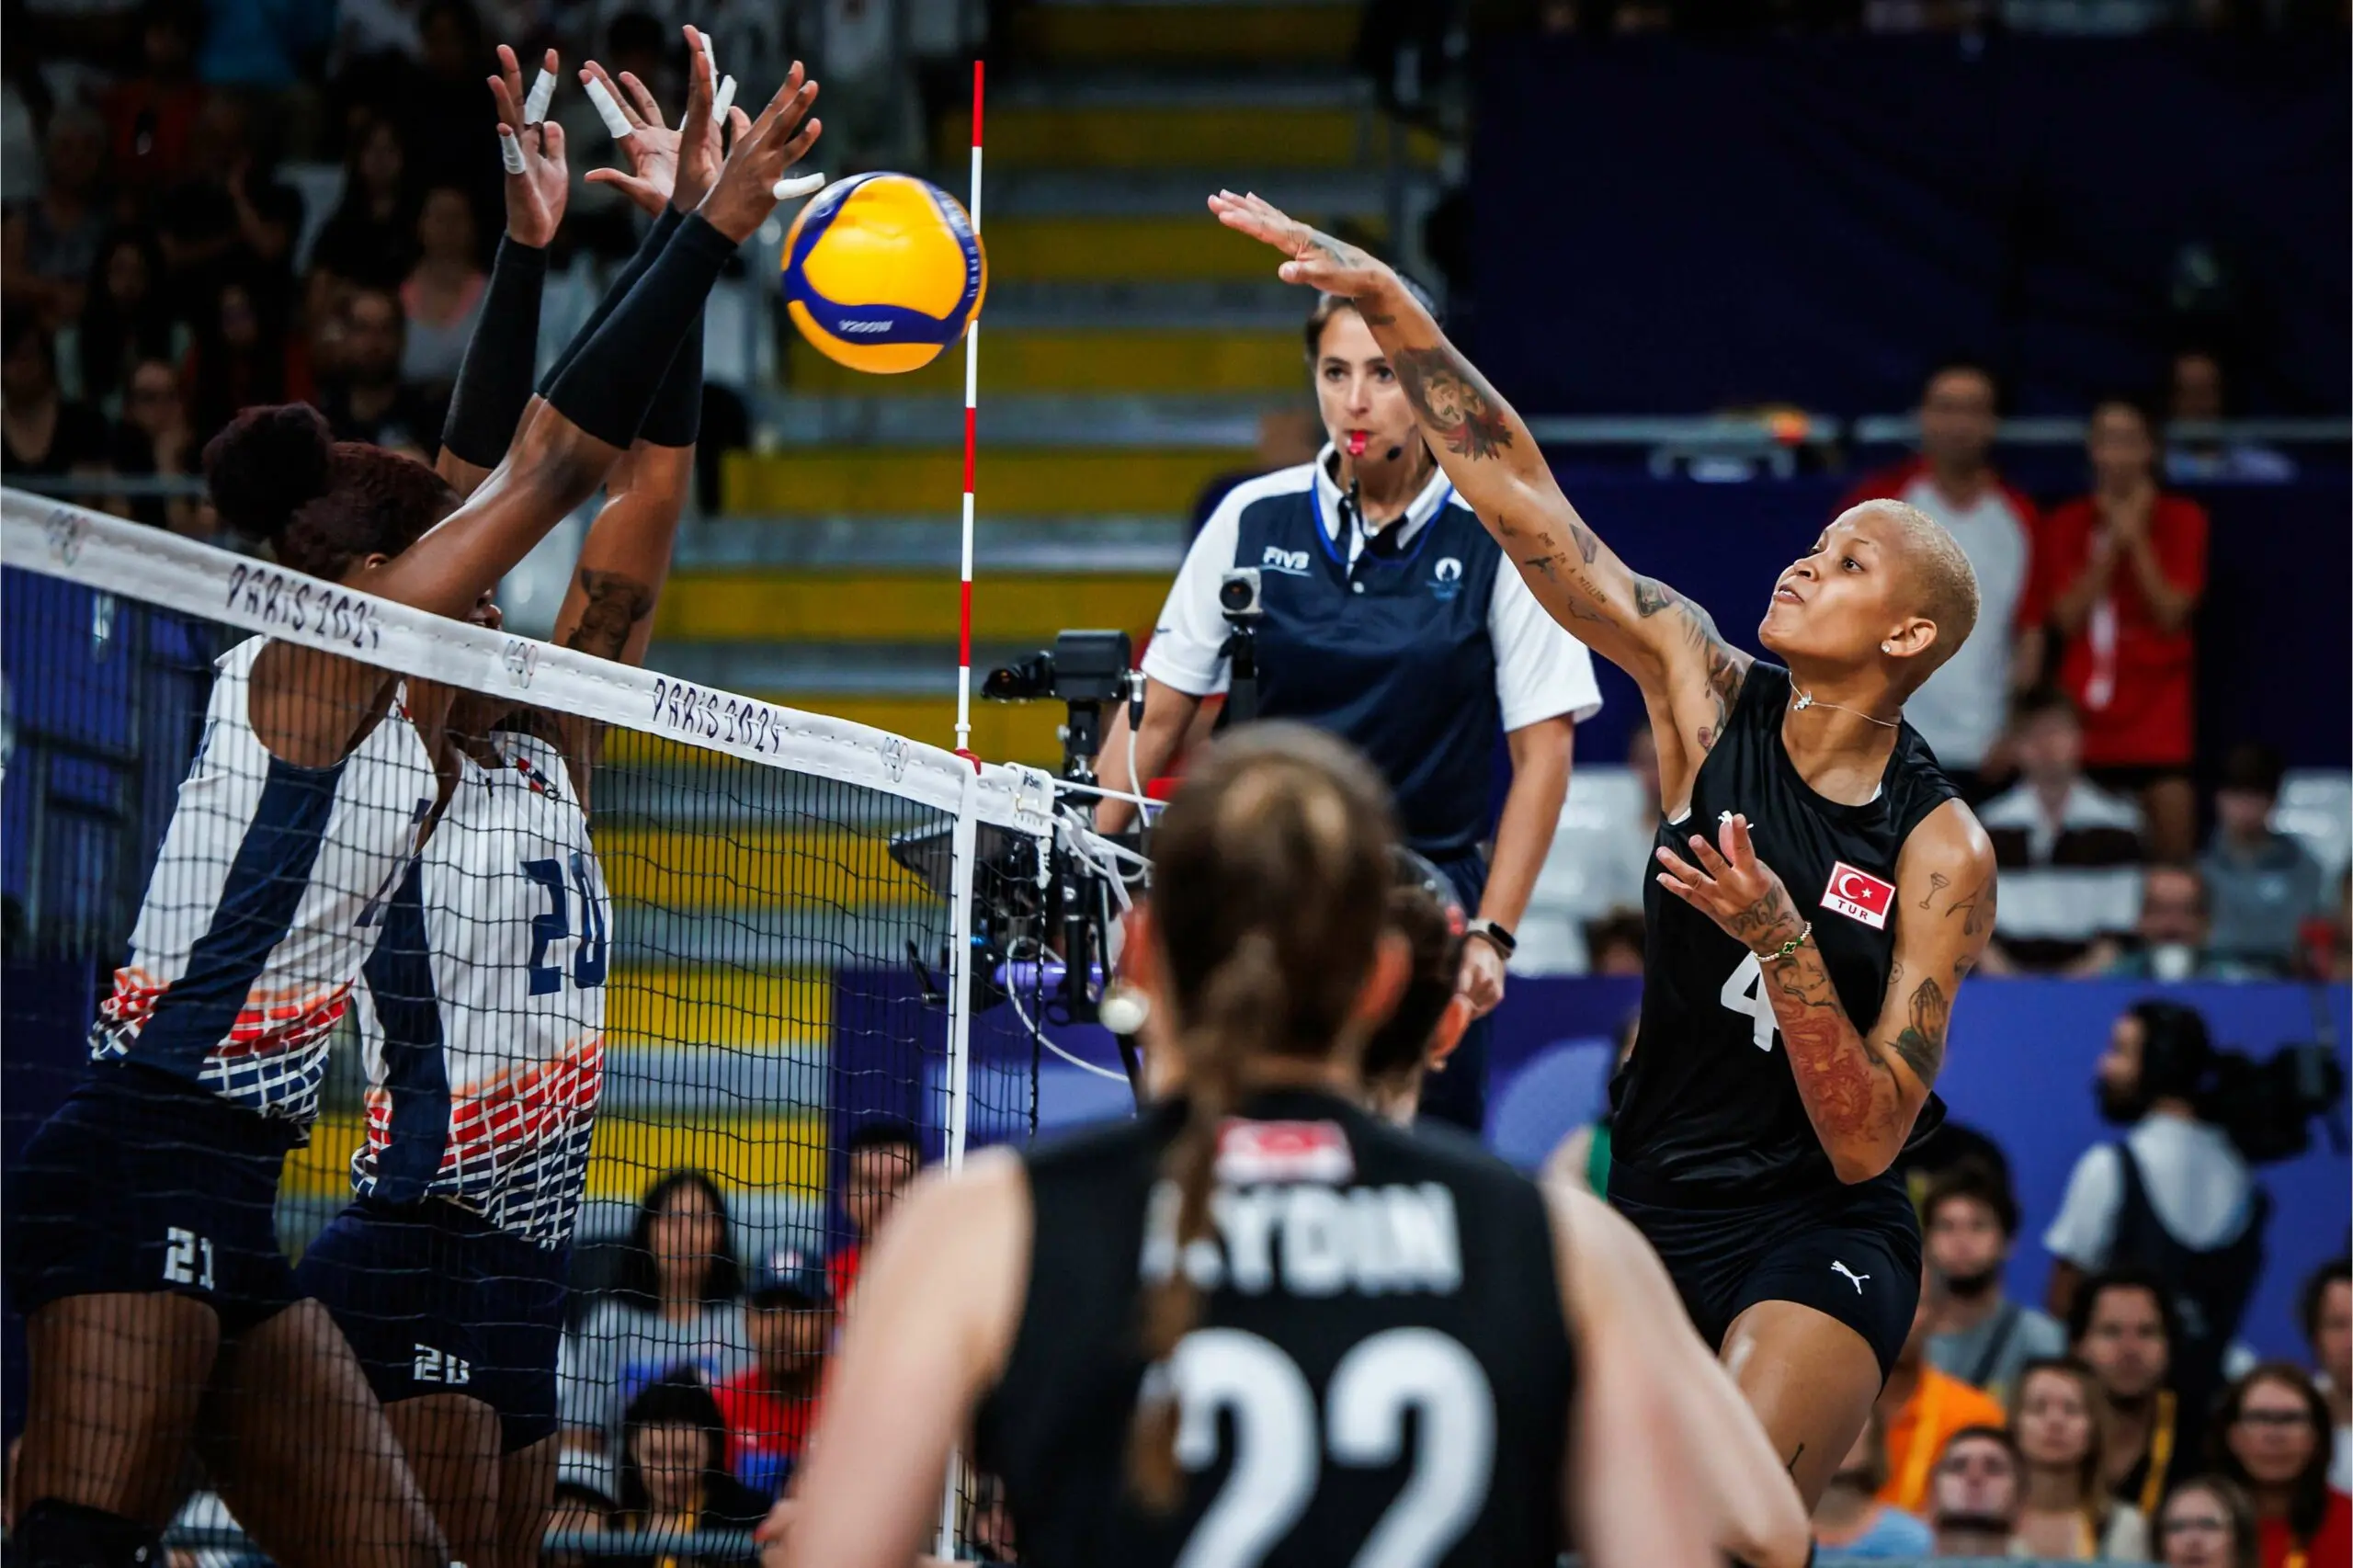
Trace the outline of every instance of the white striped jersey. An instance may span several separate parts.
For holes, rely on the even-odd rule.
[[[503,731],[491,737],[504,765],[488,768],[470,759],[410,878],[393,894],[384,939],[364,971],[370,1002],[359,1011],[368,1074],[366,1142],[352,1160],[355,1191],[382,1201],[404,1203],[437,1197],[457,1200],[505,1231],[552,1248],[568,1242],[578,1206],[601,1081],[610,906],[584,813],[559,748],[532,735]]]
[[[415,854],[418,834],[439,791],[426,750],[398,701],[342,762],[329,768],[301,767],[272,756],[254,730],[247,711],[251,672],[267,640],[254,637],[219,658],[202,739],[182,786],[133,929],[131,952],[91,1031],[93,1058],[131,1060],[206,1085],[235,1105],[306,1128],[315,1117],[332,1034],[347,1010],[350,990],[379,940],[384,907]]]

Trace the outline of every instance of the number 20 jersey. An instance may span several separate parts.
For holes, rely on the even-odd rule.
[[[502,731],[491,737],[503,765],[488,768],[467,757],[449,801],[387,912],[384,937],[362,974],[369,1004],[358,1009],[368,1076],[366,1141],[351,1161],[358,1196],[393,1204],[443,1197],[475,1210],[498,1228],[551,1249],[568,1243],[578,1207],[602,1079],[610,905],[583,812],[560,748],[533,735]]]
[[[1203,1293],[1200,1318],[1167,1364],[1179,1405],[1180,1502],[1161,1517],[1131,1494],[1127,1468],[1130,1426],[1146,1375],[1139,1324],[1147,1278],[1174,1263],[1174,1188],[1160,1181],[1163,1155],[1183,1123],[1182,1105],[1158,1105],[1137,1122],[1045,1144],[1025,1154],[1034,1219],[1024,1312],[1002,1376],[976,1418],[976,1463],[1003,1479],[1023,1563],[1041,1568],[1147,1568],[1174,1563],[1286,1568],[1364,1562],[1491,1568],[1552,1568],[1564,1535],[1561,1472],[1574,1368],[1545,1203],[1532,1184],[1451,1132],[1406,1133],[1329,1096],[1296,1091],[1259,1096],[1224,1127],[1212,1205],[1214,1241],[1195,1242],[1185,1264]]]
[[[1644,880],[1645,973],[1637,1047],[1613,1086],[1612,1191],[1643,1201],[1733,1207],[1836,1189],[1839,1184],[1800,1097],[1756,957],[1710,918],[1658,886],[1654,876]],[[1826,800],[1805,784],[1784,747],[1780,729],[1793,692],[1787,670],[1760,661],[1752,667],[1722,735],[1698,768],[1688,816],[1660,827],[1656,842],[1690,861],[1692,834],[1717,843],[1724,813],[1745,814],[1758,858],[1780,877],[1822,957],[1847,1016],[1859,1031],[1871,1030],[1887,992],[1901,921],[1968,917],[1903,907],[1893,887],[1903,843],[1920,821],[1957,793],[1917,732],[1903,725],[1874,799],[1858,807]],[[1932,1094],[1915,1125],[1915,1141],[1941,1124],[1944,1106]]]

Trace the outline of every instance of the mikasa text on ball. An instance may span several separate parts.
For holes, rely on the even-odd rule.
[[[835,183],[808,203],[794,221],[783,249],[783,288],[789,313],[803,336],[828,358],[859,370],[892,374],[919,369],[958,340],[979,311],[986,283],[985,253],[965,210],[954,199],[924,180],[900,174],[869,174]]]

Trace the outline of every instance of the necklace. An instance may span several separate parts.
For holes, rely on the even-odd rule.
[[[1866,712],[1826,701],[1818,700],[1810,693],[1791,687],[1795,693],[1794,710],[1803,710],[1816,706],[1847,713],[1879,726],[1893,729],[1900,728],[1902,720],[1884,720]]]

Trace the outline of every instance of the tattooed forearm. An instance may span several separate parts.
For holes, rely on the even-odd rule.
[[[615,658],[621,653],[634,626],[651,613],[656,599],[650,585],[612,572],[583,568],[577,576],[586,600],[578,624],[563,642],[566,647],[599,657]]]
[[[1669,608],[1682,605],[1685,601],[1676,591],[1653,578],[1638,576],[1634,580],[1633,606],[1639,618],[1648,619]]]
[[[1453,452],[1475,460],[1496,456],[1514,444],[1507,408],[1478,373],[1448,346],[1402,348],[1391,359],[1408,398],[1424,424]]]
[[[1902,1060],[1924,1085],[1931,1081],[1940,1062],[1948,1006],[1943,989],[1931,980],[1914,989],[1910,1001],[1911,1021],[1904,1038],[1891,1045],[1875,1041],[1855,1028],[1841,1004],[1818,950],[1809,945],[1788,959],[1766,964],[1775,1015],[1800,1094],[1813,1127],[1836,1162],[1844,1153],[1857,1160],[1891,1153],[1908,1132],[1918,1109],[1893,1071],[1894,1061]]]
[[[1932,1085],[1941,1068],[1949,1014],[1949,1001],[1933,976],[1924,978],[1911,994],[1908,1022],[1893,1041],[1893,1048],[1924,1086]]]

